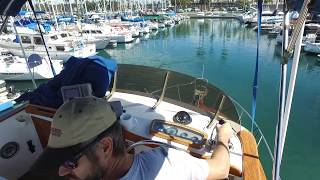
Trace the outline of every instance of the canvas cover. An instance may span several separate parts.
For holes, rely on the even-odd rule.
[[[25,93],[15,100],[17,102],[28,101],[32,104],[35,104],[48,107],[57,108],[63,104],[63,100],[61,92],[61,87],[79,84],[90,83],[92,87],[93,95],[97,97],[104,97],[108,89],[113,76],[117,68],[117,65],[115,61],[98,56],[93,56],[86,58],[81,58],[71,57],[65,65],[63,70],[51,80],[44,84],[42,84],[36,89],[34,91]]]

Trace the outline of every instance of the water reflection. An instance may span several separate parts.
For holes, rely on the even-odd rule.
[[[202,59],[203,59],[204,54],[205,56],[205,52],[204,43],[205,33],[207,29],[205,26],[204,21],[204,19],[198,19],[199,26],[198,27],[199,33],[198,42],[198,46],[196,50],[196,56],[197,56]]]
[[[191,64],[197,68],[195,75],[202,71],[202,65],[210,66],[213,60],[218,60],[215,64],[231,65],[228,63],[232,62],[234,66],[241,67],[247,63],[251,68],[251,64],[255,61],[257,33],[251,29],[241,25],[238,21],[230,19],[223,20],[215,19],[203,19],[201,20],[191,20],[185,21],[172,28],[163,28],[148,35],[136,40],[136,44],[129,44],[121,45],[114,49],[106,49],[107,53],[122,62],[147,65],[165,68],[177,68],[184,73],[193,71],[180,68],[183,66],[187,67]],[[261,62],[267,65],[268,71],[273,71],[278,74],[278,70],[273,70],[276,66],[278,69],[281,58],[281,46],[277,46],[274,38],[271,38],[266,35],[261,35],[260,56]],[[311,71],[318,70],[319,64],[314,56],[310,56],[302,53],[299,69]],[[288,61],[290,66],[292,60]],[[304,60],[305,57],[309,60]]]
[[[299,64],[299,68],[300,68],[308,73],[315,73],[319,75],[320,75],[320,61],[318,61],[318,57],[317,57],[313,54],[308,54],[304,52],[303,51],[303,56],[301,56],[301,59]]]

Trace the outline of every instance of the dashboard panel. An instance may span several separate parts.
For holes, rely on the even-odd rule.
[[[150,133],[155,136],[171,141],[175,142],[195,148],[200,149],[206,142],[207,138],[207,134],[198,130],[184,125],[166,121],[162,120],[154,119],[156,120],[153,120],[150,126]]]

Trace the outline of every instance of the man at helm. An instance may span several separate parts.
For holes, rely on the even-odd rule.
[[[137,180],[170,179],[180,180],[191,179],[223,179],[228,177],[229,169],[230,168],[228,142],[231,136],[232,132],[229,122],[217,128],[218,134],[218,144],[211,159],[206,160],[196,158],[183,151],[176,150],[176,149],[160,147],[149,150],[143,151],[137,154],[131,154],[126,151],[126,145],[122,135],[122,129],[113,110],[106,100],[93,97],[86,97],[84,98],[76,98],[65,103],[59,108],[53,118],[48,144],[48,146],[33,166],[32,169],[39,171],[43,171],[56,168],[58,175],[70,179],[93,180],[117,179],[126,180]]]

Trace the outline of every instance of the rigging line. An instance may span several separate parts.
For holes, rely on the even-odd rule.
[[[182,102],[180,92],[180,85],[177,89],[178,94],[179,98],[179,101]]]
[[[10,15],[7,15],[4,20],[1,16],[2,23],[3,22],[0,29],[0,34],[1,34],[7,25],[9,17],[9,16]]]
[[[202,72],[201,79],[204,79],[204,77],[205,65],[203,63]]]
[[[6,7],[3,12],[4,15],[8,13],[8,11],[11,7],[14,1],[15,0],[10,0],[10,1]]]
[[[251,117],[252,116],[251,132],[253,132],[254,125],[253,122],[255,121],[256,109],[256,101],[258,85],[258,80],[259,62],[259,47],[260,41],[261,27],[262,9],[262,0],[258,0],[258,24],[257,41],[256,58],[255,70],[254,75],[253,85],[253,89],[252,94],[253,92],[252,107]]]
[[[303,27],[304,27],[304,23],[307,17],[308,13],[308,7],[307,7],[311,0],[304,0],[303,6],[300,13],[297,24],[295,26],[292,35],[291,39],[288,46],[287,52],[291,54],[293,50],[298,38],[299,38],[300,32],[301,32]]]
[[[278,8],[280,0],[277,0],[276,3],[276,10],[278,10]]]
[[[198,79],[194,79],[196,80],[193,80],[187,83],[174,85],[166,87],[168,88],[166,89],[171,89],[172,88],[184,86],[191,85],[197,82],[195,81]],[[153,94],[161,91],[163,89],[157,89],[159,90],[152,91],[151,94]]]
[[[56,74],[56,73],[53,66],[48,50],[43,36],[43,32],[42,32],[40,24],[38,19],[37,18],[37,17],[33,4],[31,0],[28,0],[30,6],[34,14],[35,18],[35,19],[39,28],[40,33],[41,37],[42,40],[47,54],[50,64],[50,66],[54,77]]]

